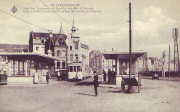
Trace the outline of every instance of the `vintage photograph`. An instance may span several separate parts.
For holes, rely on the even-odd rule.
[[[0,112],[180,112],[180,64],[179,55],[180,11],[180,0],[0,0],[0,95]]]

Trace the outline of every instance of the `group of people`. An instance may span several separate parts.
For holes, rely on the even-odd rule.
[[[68,77],[67,71],[57,71],[58,81],[66,81],[68,79],[67,75]]]
[[[112,84],[116,82],[116,73],[113,69],[112,72],[109,68],[108,70],[108,84]],[[103,72],[103,78],[105,83],[106,83],[107,75],[104,69]]]
[[[39,84],[39,75],[37,71],[36,71],[34,75],[34,84]],[[48,85],[49,83],[49,78],[51,77],[49,72],[47,72],[45,76],[46,76],[46,81]]]
[[[116,73],[113,69],[112,72],[109,68],[108,70],[108,84],[112,84],[116,82]]]
[[[108,70],[108,84],[112,84],[116,82],[116,73],[113,69],[112,72],[109,68]],[[94,76],[93,79],[94,88],[95,94],[96,97],[98,94],[97,87],[99,86],[98,77],[97,73],[96,72],[95,70],[93,73]],[[106,83],[106,77],[107,75],[104,69],[103,72],[103,78]]]

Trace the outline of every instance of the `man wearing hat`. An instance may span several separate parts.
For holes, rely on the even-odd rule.
[[[99,95],[98,94],[97,90],[98,84],[98,74],[97,76],[96,71],[92,72],[94,73],[94,78],[93,82],[94,86],[95,96]]]

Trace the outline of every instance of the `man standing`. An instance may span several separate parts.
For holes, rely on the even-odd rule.
[[[96,71],[94,71],[94,78],[93,82],[94,86],[95,96],[99,95],[98,94],[97,90],[98,84],[98,74],[97,76]]]
[[[49,72],[46,73],[46,78],[47,84],[49,84],[49,80],[50,76]]]
[[[64,75],[65,75],[63,70],[61,75],[62,81],[64,81]]]
[[[57,72],[58,76],[58,81],[60,81],[60,71]]]
[[[110,69],[108,69],[108,84],[110,84],[111,77],[111,73],[112,74]]]
[[[105,84],[106,82],[106,73],[104,69],[103,71],[103,77]]]
[[[34,75],[34,84],[38,84],[39,80],[39,75],[37,71],[36,71]]]
[[[115,83],[116,75],[116,73],[113,69],[112,71],[112,82]]]

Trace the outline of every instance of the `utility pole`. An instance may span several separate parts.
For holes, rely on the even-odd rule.
[[[131,75],[131,1],[129,4],[129,79]]]
[[[180,75],[179,72],[180,69],[179,64],[179,59],[178,46],[178,36],[179,36],[178,32],[178,28],[173,28],[173,32],[174,44],[174,72],[178,72],[179,76]],[[177,61],[177,69],[176,67],[176,63]],[[176,58],[176,56],[177,56],[177,57]],[[178,60],[176,60],[176,59],[177,59]]]
[[[170,44],[169,46],[169,61],[168,65],[169,77],[170,79]]]
[[[112,71],[113,69],[113,60],[114,56],[112,56]],[[112,47],[112,51],[113,53],[113,49]]]

